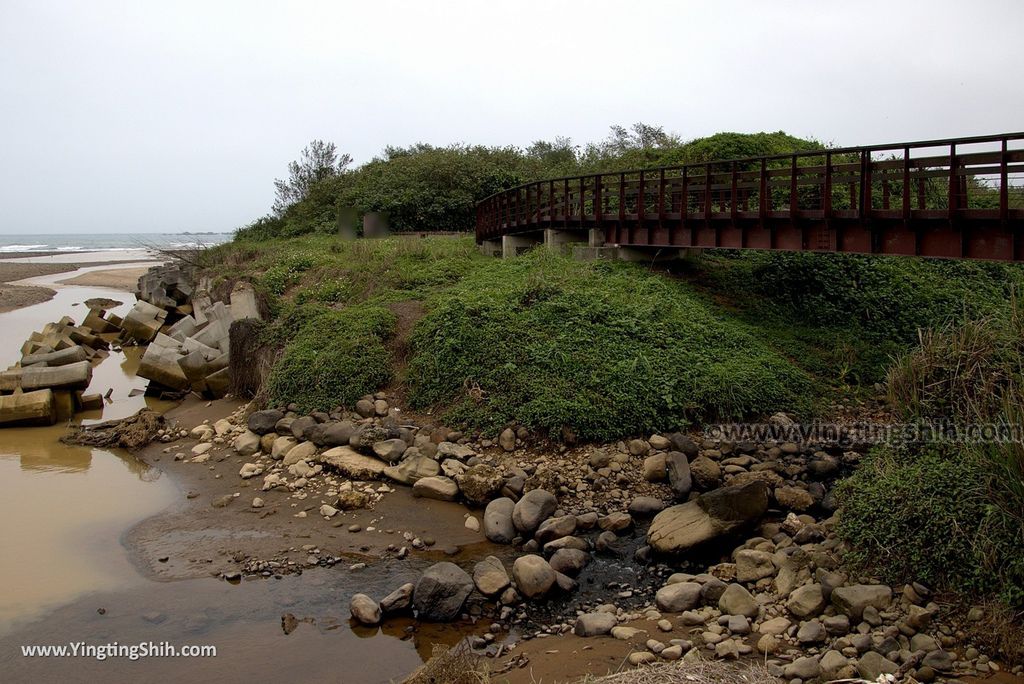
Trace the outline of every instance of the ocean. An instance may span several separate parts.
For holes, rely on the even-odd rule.
[[[0,253],[23,252],[27,253],[44,252],[133,251],[152,249],[164,250],[216,245],[231,240],[234,233],[118,233],[38,234],[0,234]]]

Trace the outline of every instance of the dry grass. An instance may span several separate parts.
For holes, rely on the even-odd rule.
[[[779,680],[771,675],[763,666],[756,664],[736,664],[714,661],[702,660],[691,662],[681,660],[673,663],[641,667],[618,673],[597,678],[585,678],[581,684],[774,684],[778,684]]]
[[[433,647],[432,657],[407,679],[403,684],[487,684],[490,680],[486,664],[481,656],[476,655],[464,641],[449,649],[436,643]]]

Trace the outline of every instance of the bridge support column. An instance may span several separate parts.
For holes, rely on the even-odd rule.
[[[502,257],[502,240],[484,240],[478,247],[480,252],[486,256],[497,257]]]
[[[549,228],[544,230],[544,243],[546,247],[562,250],[566,250],[571,249],[570,245],[577,243],[585,243],[588,239],[588,231],[581,229],[555,229]]]
[[[525,252],[543,242],[543,235],[539,233],[526,233],[528,234],[508,235],[502,236],[502,258],[511,258],[519,255]]]

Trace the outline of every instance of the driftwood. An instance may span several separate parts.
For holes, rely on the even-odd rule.
[[[119,447],[133,450],[143,447],[155,438],[158,431],[164,427],[164,420],[161,415],[149,409],[142,409],[134,415],[124,418],[87,426],[73,426],[61,440],[64,444],[100,447]]]

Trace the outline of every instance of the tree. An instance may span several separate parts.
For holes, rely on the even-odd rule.
[[[351,155],[345,154],[339,155],[335,143],[321,140],[314,140],[302,150],[299,160],[291,162],[288,167],[289,176],[286,180],[274,179],[276,194],[273,211],[276,216],[281,217],[289,207],[304,199],[313,185],[327,178],[339,175],[345,172],[352,161]]]

